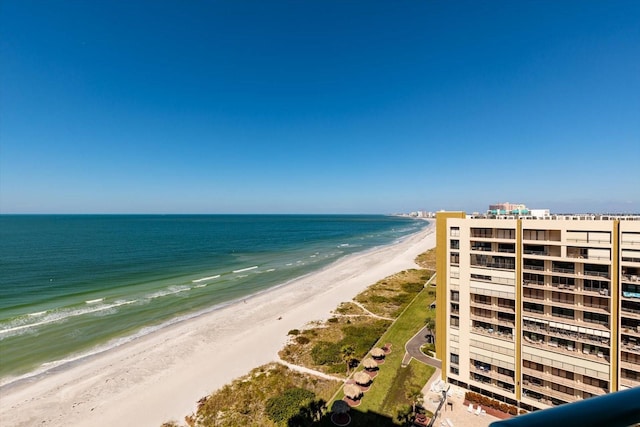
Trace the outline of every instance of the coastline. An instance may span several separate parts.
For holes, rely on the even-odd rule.
[[[173,325],[108,351],[8,387],[0,400],[0,424],[8,426],[47,425],[73,426],[78,425],[109,426],[126,420],[126,424],[157,426],[168,420],[183,421],[184,417],[194,411],[198,400],[258,366],[276,360],[278,351],[285,345],[288,330],[302,327],[310,321],[327,319],[340,302],[347,301],[380,279],[405,269],[416,267],[414,260],[417,255],[435,246],[435,222],[431,222],[428,227],[393,244],[351,255],[323,269],[217,310]]]

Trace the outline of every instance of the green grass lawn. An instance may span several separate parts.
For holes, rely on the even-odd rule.
[[[406,395],[406,391],[412,388],[422,388],[433,374],[436,369],[414,360],[406,367],[401,366],[405,351],[404,346],[425,324],[426,319],[435,315],[434,311],[429,309],[429,305],[435,298],[433,293],[426,289],[418,294],[414,300],[382,336],[377,346],[382,346],[390,342],[392,351],[388,354],[377,375],[372,386],[365,394],[360,405],[357,410],[365,413],[371,411],[394,419],[400,405],[411,405]],[[337,398],[342,398],[342,394],[338,393]]]

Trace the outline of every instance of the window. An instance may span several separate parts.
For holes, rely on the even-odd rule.
[[[460,245],[459,244],[459,240],[451,240],[450,243],[450,249],[453,249],[458,250]]]
[[[608,309],[608,300],[604,298],[592,296],[583,296],[583,305],[587,307],[592,307],[597,308]]]
[[[583,383],[589,385],[596,387],[601,388],[604,390],[608,390],[609,384],[607,381],[583,375],[582,380]]]
[[[459,375],[459,369],[456,367],[451,366],[450,369],[450,373],[455,375]]]
[[[450,264],[454,265],[458,265],[459,263],[459,253],[451,253],[450,256]]]
[[[544,313],[544,306],[541,304],[532,303],[528,302],[524,302],[523,305],[524,310],[528,312],[538,313],[540,314]]]
[[[515,301],[508,299],[502,298],[498,298],[498,306],[504,308],[515,309]]]
[[[451,301],[459,302],[459,291],[451,291]]]
[[[600,314],[588,312],[584,312],[584,316],[583,318],[585,322],[594,323],[604,325],[608,325],[609,323],[609,316],[604,314]]]
[[[450,326],[451,326],[457,329],[458,327],[459,329],[459,318],[456,316],[451,316],[450,319]]]
[[[477,294],[473,294],[473,301],[480,304],[484,304],[491,305],[491,297],[489,296]]]
[[[453,237],[457,237],[460,235],[460,231],[459,227],[451,227],[450,230],[450,236]]]
[[[458,365],[459,363],[459,355],[457,354],[451,353],[450,356],[450,363]]]
[[[561,392],[572,396],[575,394],[575,390],[573,388],[558,384],[554,383],[551,383],[551,387],[553,390]]]
[[[575,286],[575,278],[571,277],[552,276],[552,285],[561,289],[573,289]]]
[[[536,289],[526,288],[524,290],[523,296],[527,298],[542,300],[544,299],[544,290],[540,289]]]
[[[527,360],[523,360],[523,366],[527,368],[532,369],[537,371],[542,372],[544,371],[544,367],[542,364],[534,362]]]
[[[554,307],[556,306],[552,307],[552,315],[558,317],[564,318],[573,319],[575,315],[575,313],[573,309],[564,308],[560,307]]]
[[[523,239],[526,240],[547,240],[545,236],[545,234],[546,234],[544,230],[529,230],[525,229],[523,233]]]
[[[491,238],[493,233],[493,229],[489,228],[471,228],[471,236],[474,237],[487,238]]]
[[[515,230],[513,229],[497,229],[497,238],[502,239],[515,239]]]
[[[553,292],[552,295],[552,300],[553,302],[557,302],[565,304],[575,304],[575,299],[573,294],[567,293],[557,292]]]
[[[514,372],[514,371],[509,369],[498,367],[497,371],[500,374],[514,378],[515,373]]]
[[[552,368],[552,374],[555,376],[567,379],[573,380],[574,378],[574,373],[572,372],[561,369],[556,368]]]

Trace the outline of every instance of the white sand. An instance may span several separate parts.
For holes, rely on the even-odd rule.
[[[288,330],[305,327],[310,321],[327,319],[340,302],[348,301],[373,283],[394,273],[416,266],[414,260],[417,255],[435,246],[435,221],[427,229],[399,243],[362,254],[351,255],[321,271],[229,307],[180,323],[96,356],[75,365],[8,388],[0,396],[0,423],[3,427],[16,426],[102,426],[127,425],[158,427],[165,421],[174,420],[181,422],[194,411],[198,400],[258,366],[273,361],[286,342]]]

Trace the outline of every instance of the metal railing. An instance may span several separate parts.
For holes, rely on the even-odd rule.
[[[538,411],[508,419],[491,423],[489,427],[522,427],[545,426],[558,426],[605,427],[628,427],[640,422],[640,387],[616,392],[562,405],[552,408]]]

